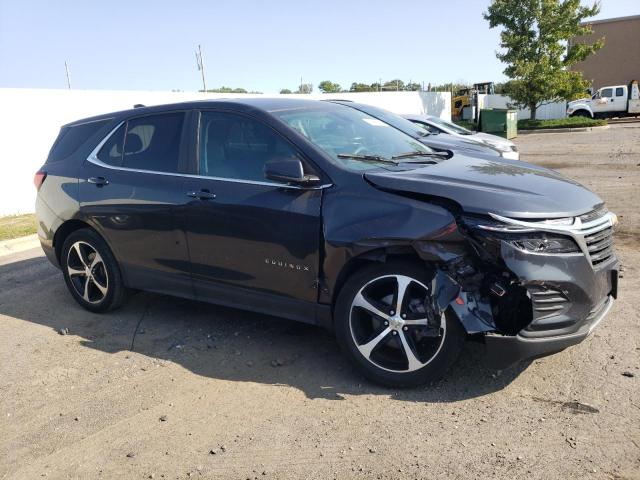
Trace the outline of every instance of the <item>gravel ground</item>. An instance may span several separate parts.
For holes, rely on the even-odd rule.
[[[621,217],[618,251],[625,267],[619,299],[608,317],[588,340],[566,352],[498,372],[483,365],[482,344],[469,343],[455,367],[444,380],[427,388],[393,391],[367,383],[344,360],[331,336],[319,329],[259,315],[152,294],[138,293],[119,312],[98,316],[80,309],[67,293],[60,273],[36,249],[0,257],[0,479],[69,478],[266,478],[289,479],[312,478],[523,478],[640,479],[640,367],[639,312],[633,301],[639,290],[640,247],[640,123],[585,133],[533,134],[517,138],[523,159],[554,168],[596,190]]]

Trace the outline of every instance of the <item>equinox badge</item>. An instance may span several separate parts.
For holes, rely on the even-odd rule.
[[[284,261],[275,259],[265,258],[265,263],[275,266],[289,269],[293,270],[304,271],[309,272],[310,270],[309,266],[291,263]]]

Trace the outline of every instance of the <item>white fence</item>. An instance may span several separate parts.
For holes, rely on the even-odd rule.
[[[566,117],[566,108],[567,104],[564,102],[555,102],[543,105],[538,108],[536,112],[536,118],[539,120],[558,119]],[[510,97],[501,95],[479,95],[478,98],[479,108],[506,108],[510,107],[513,101]],[[527,108],[518,110],[518,120],[529,119],[530,117],[530,110]]]
[[[32,183],[34,174],[44,162],[61,125],[86,117],[131,108],[135,104],[153,105],[194,100],[236,97],[267,96],[261,95],[217,94],[190,92],[106,91],[24,89],[0,89],[0,164],[0,215],[33,212],[36,193]],[[378,93],[350,93],[330,95],[317,94],[300,96],[295,94],[295,98],[321,99],[340,98],[375,105],[402,114],[421,114],[426,113],[450,119],[450,94],[430,92],[382,92]]]

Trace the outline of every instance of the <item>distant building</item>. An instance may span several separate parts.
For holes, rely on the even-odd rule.
[[[586,25],[591,25],[593,33],[589,35],[577,37],[571,40],[571,44],[593,42],[605,36],[605,43],[603,48],[583,61],[570,68],[575,71],[581,71],[585,79],[589,81],[594,90],[607,85],[627,84],[634,79],[640,81],[640,15],[630,16],[585,22]]]

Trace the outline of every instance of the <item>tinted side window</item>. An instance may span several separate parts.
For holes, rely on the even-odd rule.
[[[54,144],[51,149],[48,157],[46,163],[61,161],[70,156],[91,136],[110,121],[104,120],[79,125],[62,128]]]
[[[617,88],[616,89],[616,97],[619,97],[624,96],[624,89],[620,87],[619,87]]]
[[[265,125],[255,120],[240,115],[218,112],[203,112],[200,119],[199,169],[200,175],[233,179],[264,181],[264,164],[271,159],[289,157],[297,157],[296,151],[274,131]]]
[[[611,88],[606,88],[601,91],[601,97],[605,98],[606,97],[611,97],[613,96],[613,92]]]
[[[122,156],[124,139],[126,128],[126,122],[119,127],[117,131],[112,134],[102,147],[97,155],[98,159],[104,163],[115,166],[122,166]]]
[[[167,114],[147,116],[131,120],[127,124],[126,135],[124,139],[123,158],[122,166],[126,168],[174,173],[178,172],[180,142],[184,120],[184,112]]]

